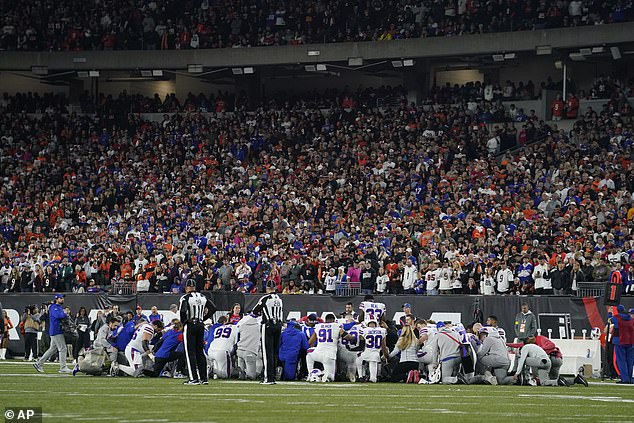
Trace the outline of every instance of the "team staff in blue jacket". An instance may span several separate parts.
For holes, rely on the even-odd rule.
[[[124,351],[131,339],[134,334],[135,330],[135,321],[133,320],[132,313],[128,311],[127,316],[128,321],[124,325],[119,327],[117,332],[113,336],[115,339],[115,346],[118,351]]]
[[[301,350],[306,351],[309,347],[307,339],[297,323],[294,321],[289,321],[286,329],[282,332],[279,350],[279,360],[284,363],[283,372],[283,380],[295,380],[297,368]]]
[[[49,360],[55,353],[59,353],[59,358],[60,368],[59,373],[70,373],[73,371],[67,367],[66,359],[67,353],[65,338],[61,326],[61,320],[68,318],[63,308],[65,294],[56,294],[54,297],[54,302],[49,308],[49,318],[48,331],[50,338],[50,348],[38,360],[33,363],[34,368],[40,373],[44,372],[42,364]]]

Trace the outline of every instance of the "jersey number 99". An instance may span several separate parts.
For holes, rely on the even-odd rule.
[[[215,330],[214,334],[214,338],[229,338],[231,334],[231,328],[227,327],[221,328],[223,327],[220,327]]]

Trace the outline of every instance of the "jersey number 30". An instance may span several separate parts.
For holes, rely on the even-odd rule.
[[[382,335],[369,335],[365,338],[366,344],[366,348],[371,349],[376,349],[380,348],[382,341]]]

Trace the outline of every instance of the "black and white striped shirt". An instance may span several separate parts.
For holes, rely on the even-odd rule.
[[[262,316],[262,323],[271,322],[275,323],[283,321],[283,303],[279,295],[272,293],[273,294],[268,294],[260,298],[253,310],[254,313]]]
[[[185,323],[188,321],[196,319],[202,321],[215,312],[215,305],[203,294],[196,292],[190,292],[181,297],[179,306],[181,322]]]

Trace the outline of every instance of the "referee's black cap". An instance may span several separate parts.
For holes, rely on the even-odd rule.
[[[186,286],[189,287],[196,287],[196,284],[195,280],[191,279],[188,279],[186,282]]]

